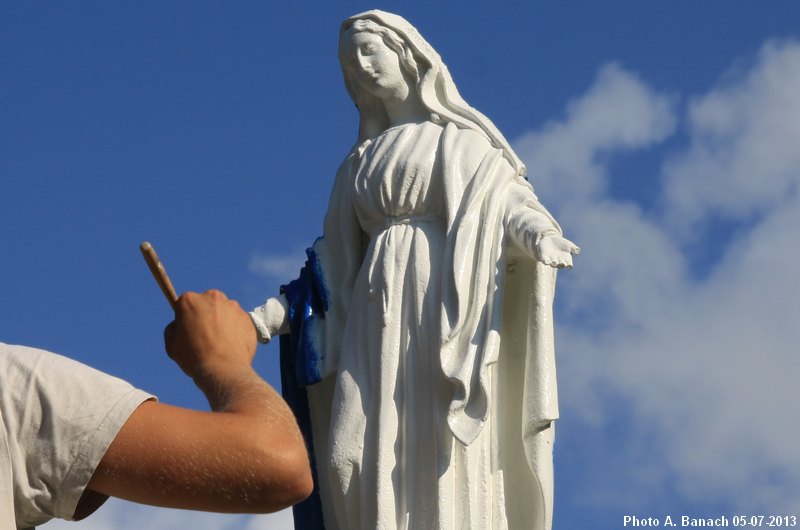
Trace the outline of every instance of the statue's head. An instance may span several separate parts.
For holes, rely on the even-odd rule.
[[[382,102],[389,98],[397,97],[404,99],[409,91],[419,92],[420,66],[427,66],[425,58],[415,54],[409,41],[404,35],[381,18],[367,15],[376,15],[381,12],[372,12],[346,20],[342,27],[339,44],[339,57],[347,90],[361,113],[361,128],[360,135],[363,139],[373,137],[389,126],[389,120]]]
[[[360,114],[359,143],[377,136],[389,127],[389,119],[382,101],[382,89],[415,90],[432,122],[444,125],[451,122],[458,127],[471,129],[483,135],[494,146],[503,150],[506,157],[520,175],[524,175],[524,167],[502,135],[486,117],[471,107],[462,99],[448,70],[438,54],[410,23],[400,16],[377,10],[373,10],[352,17],[344,21],[340,30],[339,55],[346,87]],[[356,44],[368,52],[381,55],[370,59],[371,64],[361,63],[364,59],[356,52]],[[377,61],[381,62],[377,73],[373,71]]]
[[[346,85],[355,92],[360,92],[363,84],[358,78],[370,61],[369,57],[377,57],[373,60],[391,61],[396,64],[407,84],[415,86],[419,81],[419,75],[417,61],[408,43],[395,31],[389,27],[382,25],[371,19],[356,19],[343,30],[340,37],[339,53]],[[387,65],[387,71],[379,73],[390,74],[394,65]],[[358,98],[357,94],[354,99]]]

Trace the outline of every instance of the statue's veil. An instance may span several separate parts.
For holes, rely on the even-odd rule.
[[[409,48],[417,63],[419,78],[416,88],[423,103],[430,112],[434,122],[444,125],[451,123],[462,129],[472,129],[486,138],[492,146],[502,150],[505,157],[519,176],[525,177],[526,169],[524,165],[514,152],[505,138],[488,118],[467,104],[461,96],[446,66],[439,55],[411,24],[402,17],[394,14],[378,10],[371,10],[351,17],[344,21],[341,27],[340,37],[358,20],[370,20],[395,32]],[[381,107],[377,101],[369,102],[370,95],[358,94],[342,64],[344,81],[349,94],[359,108],[360,118],[359,135],[357,145],[375,137],[389,127],[388,119],[384,112],[377,112],[372,110]]]

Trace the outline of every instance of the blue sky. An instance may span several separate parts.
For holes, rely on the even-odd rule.
[[[356,138],[357,114],[343,87],[336,53],[338,26],[349,15],[375,7],[397,12],[411,21],[442,55],[465,99],[493,120],[526,163],[536,192],[583,250],[574,270],[560,274],[556,306],[561,413],[556,444],[556,529],[622,529],[623,516],[800,515],[800,424],[797,420],[800,328],[800,250],[794,228],[800,225],[800,6],[794,2],[620,2],[327,2],[4,2],[0,8],[0,249],[0,340],[55,350],[124,378],[174,404],[205,408],[202,396],[162,352],[161,331],[172,315],[141,259],[137,244],[152,241],[179,290],[220,288],[250,309],[295,275],[306,248],[319,233],[335,169]],[[285,515],[251,518],[175,512],[111,502],[91,519],[68,528],[166,529],[190,524],[197,529],[292,528]],[[256,368],[277,386],[277,346],[261,347]]]

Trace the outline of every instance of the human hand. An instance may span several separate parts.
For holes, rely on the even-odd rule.
[[[149,401],[141,404],[130,416],[113,439],[88,484],[87,491],[158,506],[235,513],[266,513],[287,507],[307,497],[314,487],[306,447],[292,412],[276,391],[253,370],[251,364],[256,348],[256,332],[249,315],[236,303],[217,290],[201,294],[186,292],[175,302],[175,320],[165,328],[165,344],[170,357],[191,377],[209,401],[212,412],[198,411]]]
[[[558,235],[549,235],[542,238],[536,246],[537,255],[540,261],[545,264],[555,268],[572,268],[573,264],[572,256],[580,254],[580,248],[569,240]]]
[[[211,290],[201,294],[190,292],[184,293],[176,302],[175,307],[176,319],[165,328],[165,345],[168,354],[181,368],[189,376],[199,383],[198,379],[225,370],[250,366],[255,354],[257,343],[257,335],[250,317],[235,300],[229,300],[223,292]]]

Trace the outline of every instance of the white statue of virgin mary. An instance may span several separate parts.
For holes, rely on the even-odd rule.
[[[525,167],[489,120],[462,100],[441,58],[405,19],[385,12],[371,11],[346,19],[341,28],[339,51],[345,84],[361,115],[358,139],[336,175],[322,236],[315,243],[299,279],[283,287],[281,295],[252,312],[263,341],[282,332],[283,389],[305,427],[317,476],[318,496],[296,512],[297,528],[358,529],[551,529],[553,488],[552,458],[553,422],[558,417],[553,340],[552,306],[556,268],[569,267],[579,248],[566,239],[525,178]]]

